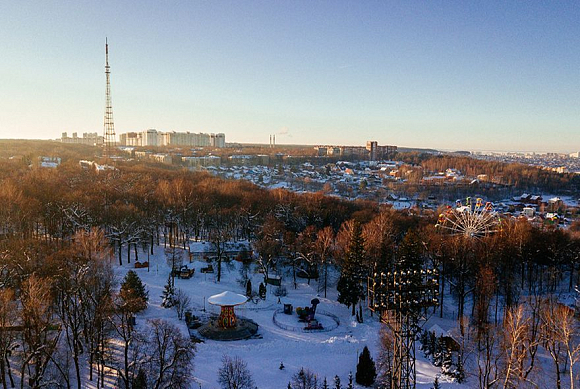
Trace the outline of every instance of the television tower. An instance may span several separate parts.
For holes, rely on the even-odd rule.
[[[104,117],[104,144],[103,142],[104,150],[104,155],[109,157],[113,151],[116,145],[116,138],[114,126],[112,106],[111,96],[110,79],[110,68],[108,60],[108,42],[106,37],[106,64],[105,68],[106,80],[106,105]]]

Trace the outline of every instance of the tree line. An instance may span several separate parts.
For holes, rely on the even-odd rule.
[[[496,161],[489,161],[463,156],[410,153],[399,153],[398,158],[406,163],[422,167],[427,172],[437,172],[444,171],[449,168],[458,169],[465,175],[472,177],[482,174],[487,175],[489,180],[504,185],[513,186],[521,190],[538,191],[565,191],[577,194],[580,193],[580,176],[572,173],[562,174],[519,163],[507,163]]]

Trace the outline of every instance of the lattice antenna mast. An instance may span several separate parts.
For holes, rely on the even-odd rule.
[[[110,156],[114,149],[116,145],[116,138],[114,126],[112,104],[111,98],[110,77],[110,68],[108,58],[108,41],[106,38],[106,64],[105,68],[106,80],[106,105],[104,117],[104,156]]]

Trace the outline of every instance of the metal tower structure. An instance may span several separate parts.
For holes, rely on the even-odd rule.
[[[106,38],[106,64],[105,68],[106,80],[106,105],[104,117],[104,140],[103,144],[104,148],[104,156],[111,156],[112,152],[116,145],[116,138],[114,126],[112,104],[111,98],[110,77],[110,68],[108,58],[108,41]]]
[[[439,285],[438,274],[435,269],[421,270],[398,271],[383,273],[374,273],[372,277],[368,277],[368,302],[370,310],[379,313],[381,321],[388,326],[393,335],[391,375],[389,389],[414,389],[416,380],[415,353],[415,341],[419,328],[418,324],[421,317],[421,312],[424,308],[438,305]]]

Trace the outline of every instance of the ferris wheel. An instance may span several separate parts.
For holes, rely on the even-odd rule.
[[[462,235],[469,238],[478,238],[499,231],[501,224],[501,220],[498,214],[494,209],[493,203],[489,202],[484,202],[482,198],[477,198],[475,202],[472,201],[471,197],[467,197],[464,202],[457,199],[455,207],[447,206],[446,210],[439,215],[436,227],[447,230],[453,235]]]

